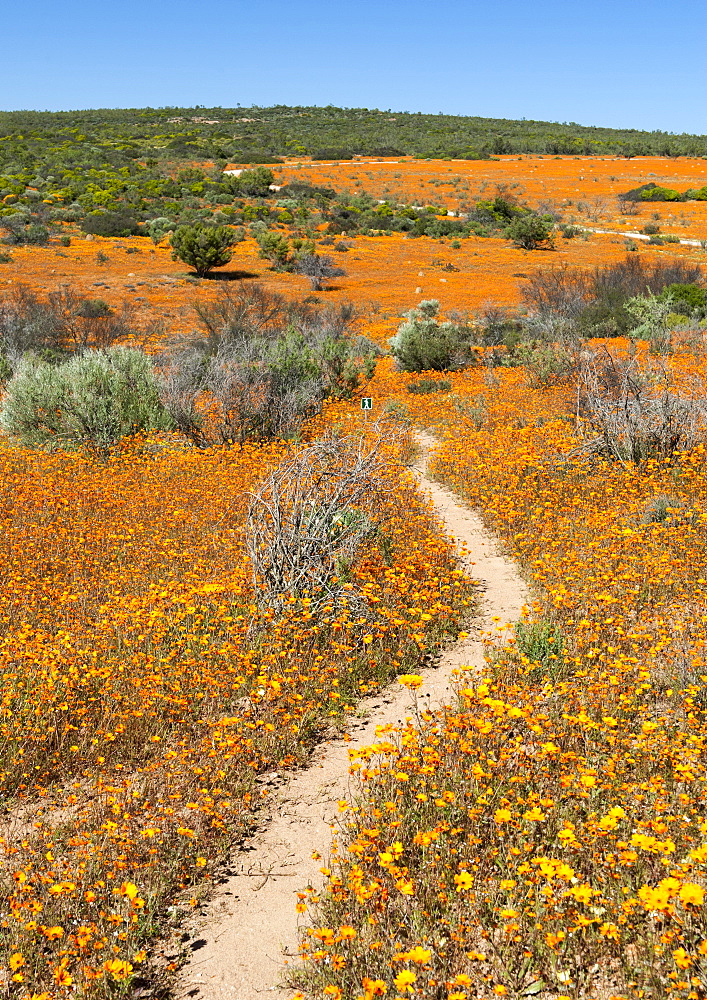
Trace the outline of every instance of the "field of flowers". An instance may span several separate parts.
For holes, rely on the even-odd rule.
[[[276,170],[279,183],[296,179],[352,191],[366,190],[377,198],[438,205],[450,211],[458,211],[478,199],[493,197],[498,187],[535,208],[542,204],[561,209],[580,223],[613,226],[623,224],[624,229],[639,228],[656,213],[663,228],[680,236],[700,238],[707,223],[707,204],[703,202],[640,204],[636,216],[625,217],[616,196],[644,183],[651,182],[683,190],[692,185],[699,187],[707,181],[707,162],[700,157],[682,157],[669,160],[658,157],[623,157],[549,156],[524,154],[520,156],[502,155],[489,160],[461,161],[390,160],[379,162],[357,162],[289,164]]]
[[[508,651],[491,655],[487,675],[461,678],[457,704],[390,733],[352,763],[361,781],[359,800],[343,814],[339,849],[323,899],[307,902],[306,989],[337,999],[418,996],[457,1000],[502,996],[581,999],[707,997],[707,826],[705,748],[707,737],[707,487],[702,450],[637,469],[575,453],[574,396],[568,387],[544,385],[523,368],[476,368],[446,375],[447,391],[416,395],[385,358],[366,392],[398,429],[409,421],[429,428],[441,441],[433,472],[476,507],[523,566],[538,602]],[[225,852],[252,829],[270,770],[302,764],[314,743],[342,727],[357,698],[401,673],[414,691],[420,655],[459,631],[473,597],[450,544],[405,469],[412,445],[396,431],[384,444],[389,478],[382,507],[367,512],[385,522],[349,571],[352,602],[315,612],[307,601],[293,600],[277,615],[257,600],[243,536],[249,497],[291,448],[283,443],[196,451],[171,438],[136,440],[106,458],[25,451],[0,440],[0,802],[2,983],[17,1000],[112,996],[136,984],[151,992],[150,944],[196,905]],[[557,250],[525,253],[499,238],[407,239],[399,234],[354,237],[328,302],[353,301],[364,310],[366,335],[385,347],[400,315],[424,297],[439,299],[442,313],[519,302],[519,283],[540,268],[563,263],[589,268],[624,257],[623,239],[605,234],[557,241]],[[281,173],[342,187],[342,179],[378,195],[458,207],[505,184],[530,203],[572,201],[583,222],[618,223],[615,194],[649,178],[681,188],[704,182],[705,161],[503,157],[491,162],[283,166]],[[216,282],[192,280],[163,244],[139,237],[85,240],[72,234],[69,246],[18,246],[0,266],[0,289],[22,282],[43,293],[64,285],[113,305],[131,300],[139,325],[162,317],[170,334],[195,327],[193,307],[214,297]],[[270,271],[250,237],[233,250],[232,273],[294,298],[306,290],[303,276]],[[642,206],[635,227],[657,214],[666,231],[707,237],[706,202]],[[367,430],[357,400],[331,405],[306,433]],[[704,362],[686,354],[671,361],[680,376],[704,378]],[[703,248],[670,247],[671,255],[702,261]]]
[[[248,830],[264,790],[258,774],[304,761],[310,747],[341,720],[359,695],[418,662],[421,651],[455,630],[470,598],[448,542],[412,486],[391,437],[386,493],[375,514],[386,527],[352,568],[349,585],[359,601],[311,612],[309,601],[292,599],[277,616],[256,598],[242,537],[249,494],[287,451],[282,444],[195,453],[170,442],[137,441],[102,463],[81,455],[45,454],[0,447],[2,720],[1,921],[7,985],[16,996],[106,995],[138,974],[149,940],[169,926],[227,849]]]
[[[351,762],[361,787],[353,806],[345,815],[325,894],[311,902],[304,944],[306,989],[331,997],[432,996],[458,1000],[496,996],[564,998],[703,997],[707,994],[707,824],[705,748],[707,737],[707,542],[707,484],[703,449],[638,468],[572,453],[577,441],[568,389],[534,390],[522,369],[489,375],[478,371],[450,376],[451,392],[418,397],[390,389],[443,440],[434,464],[435,474],[475,505],[521,563],[538,603],[505,652],[491,650],[486,676],[460,676],[457,704],[389,734]],[[683,357],[675,369],[703,376],[703,362]]]
[[[379,199],[438,206],[449,211],[464,210],[480,199],[493,198],[498,191],[535,209],[555,211],[563,220],[584,226],[631,231],[653,222],[665,233],[697,240],[707,239],[707,202],[638,203],[635,215],[623,215],[616,195],[649,180],[680,189],[703,186],[707,177],[707,161],[700,158],[616,158],[505,156],[489,161],[420,161],[287,164],[276,168],[277,183],[301,181],[331,186],[338,191],[364,191]],[[366,310],[374,302],[389,337],[397,318],[422,298],[438,298],[443,310],[477,310],[489,301],[509,306],[518,305],[520,283],[539,269],[562,264],[589,268],[614,262],[625,256],[625,240],[621,236],[596,233],[572,239],[557,238],[555,251],[524,252],[499,237],[469,236],[453,247],[450,241],[394,233],[377,236],[356,236],[346,240],[349,252],[333,253],[346,272],[325,295],[332,302],[351,301]],[[194,326],[193,306],[215,297],[217,280],[196,280],[187,266],[172,260],[168,238],[156,245],[146,236],[111,238],[83,234],[64,222],[61,230],[69,235],[70,245],[18,246],[0,257],[0,292],[21,282],[42,295],[67,285],[82,296],[99,297],[112,306],[131,302],[141,326],[162,319],[172,333],[188,331]],[[256,240],[249,236],[234,247],[232,262],[212,277],[263,281],[269,289],[293,298],[303,295],[309,284],[301,275],[273,271],[260,255]],[[669,253],[699,263],[705,258],[702,247],[670,245]],[[666,249],[641,246],[640,253],[660,256]],[[288,226],[278,227],[287,236]],[[200,163],[207,170],[214,163]]]

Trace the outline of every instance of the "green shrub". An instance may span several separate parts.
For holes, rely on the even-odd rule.
[[[670,353],[672,348],[669,316],[673,313],[673,303],[670,294],[660,298],[649,292],[645,295],[640,295],[628,300],[625,304],[625,309],[634,320],[634,324],[628,335],[633,339],[644,339],[648,341],[652,353],[665,354]]]
[[[505,231],[507,237],[512,240],[515,246],[522,249],[531,250],[541,247],[553,247],[553,223],[531,212],[513,219]]]
[[[273,231],[266,231],[256,237],[260,250],[260,257],[271,261],[273,265],[276,269],[283,269],[290,261],[290,246],[288,240],[280,233]]]
[[[565,239],[572,239],[582,234],[583,231],[581,227],[570,224],[564,224],[560,226],[561,235]]]
[[[82,301],[77,310],[77,315],[89,319],[93,319],[110,315],[112,309],[105,300],[98,298],[94,299],[86,299]]]
[[[516,350],[516,355],[518,359],[526,369],[529,383],[533,388],[546,389],[558,384],[566,383],[575,373],[577,360],[575,354],[561,344],[542,343],[537,345],[521,344]]]
[[[204,277],[212,270],[229,262],[232,256],[230,249],[236,241],[234,233],[229,227],[215,227],[198,224],[178,227],[171,237],[172,259],[178,259],[193,267],[198,277]]]
[[[623,202],[637,202],[641,201],[646,202],[669,202],[686,200],[690,192],[682,194],[676,190],[652,183],[648,183],[618,195],[619,200]]]
[[[9,245],[43,245],[49,240],[50,231],[46,226],[31,216],[17,215],[5,220],[3,224],[8,231],[2,242]]]
[[[158,217],[151,220],[146,224],[148,233],[150,237],[155,245],[161,242],[169,232],[173,232],[177,228],[176,224],[172,219],[165,217]]]
[[[390,340],[391,351],[403,371],[414,372],[451,370],[459,367],[473,359],[472,344],[473,332],[470,327],[449,322],[438,322],[439,303],[435,300],[427,300],[420,303],[418,307],[407,313],[405,322],[400,325],[395,336]]]
[[[707,314],[707,290],[696,284],[683,284],[673,283],[665,288],[657,297],[661,302],[670,297],[672,312],[681,315],[703,317]]]
[[[0,416],[0,427],[24,446],[51,450],[86,445],[98,451],[105,451],[126,435],[143,430],[167,429],[173,424],[161,402],[151,360],[142,351],[119,347],[106,351],[89,351],[58,366],[51,365],[31,356],[21,361],[8,385]]]
[[[274,183],[274,176],[272,171],[261,165],[252,169],[243,170],[239,176],[231,175],[224,175],[223,182],[228,191],[235,197],[243,196],[252,197],[267,197],[270,193],[270,185]]]
[[[515,627],[515,632],[518,652],[532,663],[538,665],[545,670],[555,673],[562,656],[564,645],[564,639],[560,625],[544,621],[530,622],[524,620],[517,623]]]

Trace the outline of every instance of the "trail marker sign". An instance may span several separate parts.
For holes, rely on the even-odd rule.
[[[361,410],[372,410],[373,406],[373,401],[372,397],[361,397]]]

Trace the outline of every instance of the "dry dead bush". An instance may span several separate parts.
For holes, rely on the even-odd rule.
[[[134,346],[141,346],[161,331],[161,324],[154,324],[145,329],[138,329],[135,306],[125,302],[116,310],[100,299],[87,299],[65,286],[48,294],[44,300],[26,286],[16,285],[7,297],[0,302],[0,353],[14,365],[27,353],[58,352],[65,355],[99,349],[107,349],[118,343]]]
[[[283,607],[290,597],[310,597],[315,604],[339,599],[346,576],[357,552],[365,541],[379,534],[388,495],[393,488],[394,466],[382,452],[383,437],[390,438],[390,428],[379,427],[372,437],[327,435],[284,461],[271,473],[251,500],[246,523],[246,544],[252,567],[255,590],[261,605],[277,609]]]
[[[605,349],[600,352],[585,352],[582,357],[577,387],[577,407],[578,417],[591,434],[580,449],[604,454],[622,462],[642,463],[651,459],[669,458],[679,452],[693,448],[707,437],[707,408],[702,384],[677,387],[664,366],[653,361],[640,361],[635,357],[618,359]]]

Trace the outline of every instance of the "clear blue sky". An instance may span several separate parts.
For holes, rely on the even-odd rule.
[[[586,124],[707,133],[707,0],[679,0],[671,4],[648,0],[296,0],[217,0],[213,4],[198,0],[37,0],[6,5],[2,19],[3,44],[0,65],[0,109],[64,110],[103,107],[219,106],[288,104],[345,106],[577,122]]]

